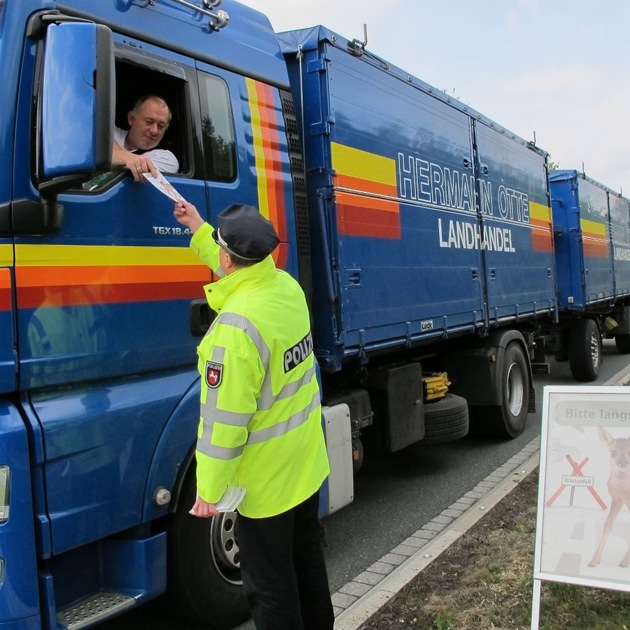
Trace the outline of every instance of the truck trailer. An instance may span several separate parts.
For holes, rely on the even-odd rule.
[[[561,361],[568,361],[573,377],[579,381],[595,381],[602,363],[602,338],[614,339],[618,350],[624,354],[630,351],[630,199],[576,170],[554,170],[549,173],[557,285],[558,319],[545,322],[537,336],[537,348]],[[546,365],[539,355],[534,358],[534,366]]]
[[[181,170],[166,179],[211,222],[232,202],[254,205],[273,222],[281,239],[274,262],[300,280],[310,304],[331,473],[320,494],[322,518],[353,501],[353,477],[372,447],[394,452],[416,443],[431,444],[465,437],[469,430],[510,439],[520,434],[533,407],[532,363],[542,331],[559,324],[553,226],[545,152],[472,109],[373,54],[362,41],[349,40],[321,26],[277,35],[264,15],[232,0],[161,0],[101,2],[78,0],[0,0],[0,65],[4,95],[0,113],[0,627],[12,630],[88,628],[165,593],[195,622],[219,628],[233,627],[248,616],[240,581],[233,512],[206,521],[188,515],[195,493],[194,452],[199,415],[196,346],[212,320],[201,289],[214,278],[189,249],[190,234],[174,220],[172,203],[151,185],[133,182],[128,171],[111,169],[112,136],[140,95],[157,92],[174,112],[164,144],[177,155]]]

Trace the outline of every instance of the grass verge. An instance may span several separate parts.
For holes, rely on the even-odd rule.
[[[534,548],[536,519],[537,475],[534,471],[453,545],[441,555],[362,626],[362,630],[402,630],[408,628],[430,630],[529,630],[531,626]],[[547,630],[630,630],[630,593],[547,582],[543,582],[539,629]],[[627,580],[630,587],[630,568]]]

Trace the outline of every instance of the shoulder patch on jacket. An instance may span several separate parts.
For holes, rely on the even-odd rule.
[[[223,371],[223,364],[209,361],[206,361],[205,372],[205,377],[206,383],[209,388],[217,388],[221,384]]]

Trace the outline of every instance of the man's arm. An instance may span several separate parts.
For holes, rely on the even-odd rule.
[[[154,149],[147,152],[143,155],[152,162],[156,169],[164,173],[175,174],[179,172],[179,163],[175,155],[170,150],[162,149]]]
[[[143,173],[151,173],[154,177],[157,176],[157,171],[152,161],[149,156],[145,154],[141,155],[128,151],[122,147],[114,140],[112,154],[112,166],[115,168],[125,168],[129,170],[136,182],[146,182]]]

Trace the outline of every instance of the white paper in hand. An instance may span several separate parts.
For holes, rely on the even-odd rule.
[[[177,191],[171,183],[166,180],[160,171],[157,171],[157,176],[155,177],[150,173],[143,173],[144,177],[163,194],[175,201],[185,201],[184,197]]]
[[[223,512],[234,511],[241,502],[246,492],[245,488],[239,487],[228,487],[219,501],[215,506],[218,511]]]

